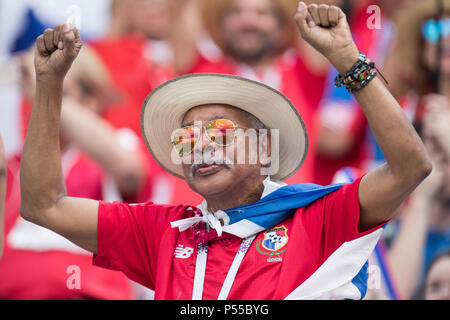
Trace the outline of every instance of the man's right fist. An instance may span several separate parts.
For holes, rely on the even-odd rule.
[[[62,81],[67,73],[82,47],[82,41],[77,29],[73,26],[69,24],[65,24],[61,25],[57,25],[54,29],[46,29],[43,34],[38,37],[36,41],[35,62],[36,75],[38,80],[53,80]]]

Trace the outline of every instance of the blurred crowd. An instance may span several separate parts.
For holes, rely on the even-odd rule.
[[[178,75],[201,72],[234,74],[262,82],[284,93],[294,103],[305,123],[309,137],[308,156],[300,170],[286,181],[290,184],[308,182],[322,185],[353,180],[384,161],[382,151],[378,148],[361,108],[346,90],[334,86],[335,69],[323,57],[302,40],[293,20],[297,4],[297,0],[130,0],[78,1],[26,1],[0,0],[0,86],[0,131],[4,141],[0,146],[0,230],[4,246],[0,263],[0,299],[152,299],[152,292],[127,279],[121,274],[92,266],[92,256],[56,234],[24,220],[19,215],[20,193],[20,153],[33,103],[34,87],[33,47],[35,38],[48,27],[68,21],[79,28],[85,44],[66,79],[60,132],[62,163],[68,195],[106,201],[145,202],[198,205],[202,199],[182,180],[164,172],[147,151],[140,132],[140,110],[143,102],[152,89]],[[450,0],[317,0],[308,2],[333,4],[341,7],[347,15],[356,44],[376,65],[388,82],[387,87],[397,99],[422,138],[434,163],[433,172],[403,205],[397,219],[389,223],[369,262],[369,281],[366,299],[450,299]]]

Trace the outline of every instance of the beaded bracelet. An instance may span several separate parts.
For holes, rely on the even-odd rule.
[[[369,84],[369,82],[375,78],[378,74],[378,70],[375,66],[374,62],[372,62],[361,52],[357,61],[350,70],[344,75],[337,75],[335,79],[335,86],[340,88],[343,84],[351,94],[360,90]],[[388,84],[387,80],[383,77],[386,83]]]

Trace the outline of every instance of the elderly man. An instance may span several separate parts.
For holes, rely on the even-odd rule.
[[[282,180],[295,173],[306,156],[307,137],[302,120],[291,103],[280,93],[260,83],[233,76],[211,74],[191,75],[175,79],[153,91],[145,101],[141,119],[142,128],[149,150],[166,170],[186,179],[190,187],[204,196],[205,201],[197,207],[159,205],[151,203],[130,205],[67,197],[62,179],[58,138],[59,117],[64,76],[82,45],[77,31],[66,25],[56,27],[37,39],[36,61],[37,79],[36,98],[22,160],[21,175],[22,198],[21,213],[24,218],[53,230],[94,254],[94,264],[124,272],[129,277],[155,290],[155,299],[256,299],[361,298],[365,295],[366,262],[381,232],[380,227],[392,218],[399,205],[431,171],[431,165],[422,143],[395,100],[376,76],[375,68],[358,51],[352,39],[345,15],[338,7],[323,5],[306,5],[300,1],[295,19],[303,38],[326,57],[343,76],[335,80],[354,94],[364,111],[388,162],[351,184],[322,187],[308,184],[283,186],[270,178]],[[259,148],[256,161],[251,161],[251,136],[246,134],[243,146],[235,142],[237,130],[257,132]],[[244,154],[244,161],[217,161],[219,153],[224,160],[235,151]]]

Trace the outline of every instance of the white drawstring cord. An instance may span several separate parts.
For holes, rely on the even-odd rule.
[[[178,226],[180,232],[187,230],[189,228],[196,223],[200,222],[204,222],[210,226],[211,228],[215,229],[219,237],[221,236],[223,231],[222,224],[218,218],[213,214],[207,211],[201,209],[202,213],[202,216],[196,217],[192,217],[179,220],[171,222],[171,228],[177,228]],[[219,211],[215,214],[222,215],[227,215],[223,211]]]

